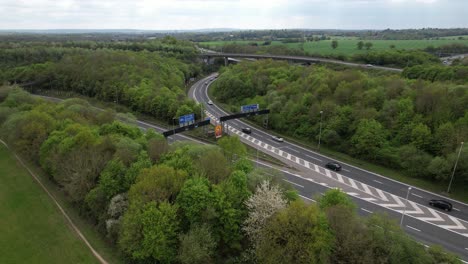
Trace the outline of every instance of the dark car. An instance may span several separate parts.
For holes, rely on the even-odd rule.
[[[251,129],[247,127],[248,128],[242,128],[242,132],[246,134],[251,134]]]
[[[452,205],[451,203],[444,200],[441,200],[433,199],[429,201],[429,205],[430,205],[434,207],[438,207],[436,208],[442,209],[446,211],[451,211],[452,209]]]
[[[330,162],[326,164],[326,168],[336,171],[340,171],[341,169],[341,165],[335,162]]]

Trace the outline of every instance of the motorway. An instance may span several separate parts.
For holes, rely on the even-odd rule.
[[[205,52],[200,54],[199,56],[204,57],[242,58],[261,59],[270,59],[285,60],[303,62],[307,62],[314,63],[318,62],[325,63],[339,64],[353,67],[357,67],[371,69],[376,69],[397,72],[402,72],[403,69],[372,65],[368,64],[364,64],[348,62],[337,60],[321,58],[310,57],[300,56],[274,55],[254,54],[227,53],[211,52]]]
[[[330,188],[334,188],[338,187],[351,196],[358,207],[358,213],[365,216],[377,212],[384,212],[396,219],[400,219],[401,215],[401,211],[395,210],[395,208],[389,208],[383,207],[377,203],[375,199],[358,194],[352,187],[335,181],[331,178],[322,176],[314,179],[310,177],[310,173],[292,172],[285,169],[276,167],[263,162],[255,161],[260,166],[280,170],[284,176],[284,180],[288,182],[295,187],[302,198],[310,202],[315,202],[312,198],[324,193]],[[461,257],[464,261],[468,261],[468,238],[453,232],[447,232],[431,223],[422,221],[410,215],[408,210],[405,218],[403,227],[406,232],[425,245],[438,244],[455,253]],[[168,129],[138,120],[137,123],[140,128],[145,129],[152,129],[161,132]],[[172,140],[189,140],[204,144],[207,144],[182,134],[172,135]],[[192,94],[198,88],[202,87],[206,79],[196,83],[190,90]],[[50,97],[40,96],[46,99],[56,101],[62,101],[59,99]],[[321,167],[318,171],[328,174]],[[259,133],[254,131],[251,133]],[[211,107],[207,104],[206,107]]]
[[[316,192],[317,186],[336,187],[342,189],[351,196],[369,212],[383,211],[397,217],[403,213],[407,216],[405,224],[411,226],[404,229],[423,242],[439,244],[467,259],[468,257],[468,205],[412,186],[407,203],[405,198],[408,192],[408,185],[341,162],[344,171],[338,173],[325,169],[324,165],[329,161],[333,160],[321,154],[290,142],[279,143],[270,139],[275,134],[251,126],[239,120],[227,121],[225,125],[229,134],[236,134],[245,143],[277,158],[288,164],[293,165],[303,172],[296,180],[301,179],[313,184],[314,188],[308,185],[310,189],[305,190],[297,189],[308,197],[311,192]],[[203,79],[193,85],[189,92],[189,96],[195,100],[204,104],[206,114],[215,122],[220,116],[229,115],[219,106],[206,104],[210,99],[207,92],[210,84],[216,75],[214,74]],[[448,213],[427,206],[428,200],[437,198],[450,200],[454,206],[454,211]],[[250,127],[253,134],[247,135],[239,130],[244,127]]]

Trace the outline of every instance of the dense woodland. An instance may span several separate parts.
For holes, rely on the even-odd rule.
[[[461,263],[456,257],[436,246],[428,248],[410,239],[395,223],[384,216],[376,214],[368,218],[359,217],[349,197],[338,190],[331,190],[318,199],[318,204],[305,204],[298,196],[274,171],[255,169],[247,158],[245,146],[235,137],[223,137],[216,146],[181,142],[169,145],[161,135],[149,130],[144,132],[130,123],[136,121],[127,118],[127,124],[117,121],[118,114],[110,111],[99,111],[81,99],[69,99],[59,103],[51,103],[30,95],[19,88],[4,86],[0,88],[0,136],[14,150],[50,175],[50,180],[60,186],[83,216],[95,224],[103,235],[117,247],[128,263],[399,263]]]
[[[191,112],[200,113],[199,107],[192,101],[187,99],[185,92],[186,85],[191,78],[200,74],[202,70],[195,60],[196,48],[190,43],[167,37],[162,40],[158,40],[142,43],[73,42],[61,43],[3,43],[4,48],[0,49],[0,82],[19,83],[32,90],[48,89],[70,91],[103,100],[123,104],[130,107],[134,110],[156,116],[161,120],[171,121],[174,117]]]
[[[373,76],[361,71],[355,70],[334,71],[325,67],[307,67],[291,66],[284,62],[266,61],[241,64],[225,68],[213,86],[214,94],[218,100],[233,105],[233,109],[238,109],[239,105],[258,102],[262,108],[270,108],[269,125],[274,130],[311,142],[317,142],[319,134],[320,111],[323,111],[323,119],[322,142],[329,147],[353,156],[403,171],[407,175],[426,179],[432,181],[447,181],[456,158],[456,151],[462,142],[468,138],[468,83],[460,84],[448,82],[433,82],[403,79],[397,75]],[[456,173],[456,182],[468,186],[468,149],[464,147]]]

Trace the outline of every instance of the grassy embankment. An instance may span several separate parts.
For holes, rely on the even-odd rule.
[[[99,263],[89,249],[68,224],[63,216],[50,198],[4,146],[0,144],[0,245],[0,263]]]
[[[332,37],[332,40],[326,40],[315,42],[308,42],[304,43],[304,51],[311,53],[309,54],[332,55],[336,55],[340,54],[347,55],[362,54],[367,52],[364,47],[361,51],[357,49],[357,44],[360,40],[354,38]],[[395,45],[395,49],[404,49],[408,50],[413,49],[423,49],[429,46],[439,47],[440,46],[454,43],[458,43],[468,45],[468,37],[461,40],[453,37],[452,38],[448,38],[436,40],[361,40],[364,42],[371,42],[373,45],[371,50],[378,51],[386,50],[390,49],[390,45]],[[212,42],[200,42],[200,44],[205,46],[207,45],[212,48],[214,47],[221,46],[228,43],[248,44],[249,43],[255,42],[259,45],[263,44],[263,41],[214,41]],[[280,41],[273,41],[270,45],[285,45],[290,48],[295,49],[302,49],[302,43],[283,43]],[[338,46],[335,50],[331,46],[331,41],[334,39],[338,40]]]

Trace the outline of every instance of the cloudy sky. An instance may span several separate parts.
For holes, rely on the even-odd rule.
[[[162,30],[218,28],[261,29],[303,28],[324,29],[366,29],[444,27],[468,27],[468,0],[98,0],[0,0],[0,29],[149,29]]]

